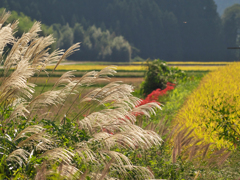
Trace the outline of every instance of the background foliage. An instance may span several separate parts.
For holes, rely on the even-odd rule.
[[[123,62],[130,62],[131,58],[132,50],[129,42],[125,40],[123,36],[117,36],[113,33],[110,33],[108,30],[102,31],[101,28],[96,28],[96,26],[90,26],[85,30],[82,25],[78,23],[75,24],[74,27],[70,27],[68,24],[64,25],[54,23],[50,26],[43,24],[42,26],[42,30],[39,35],[41,36],[45,36],[53,34],[56,39],[55,43],[51,45],[51,51],[57,48],[62,49],[66,49],[77,42],[81,42],[81,50],[75,54],[70,58],[75,59],[80,59],[85,61],[89,61],[94,60],[94,61]],[[18,30],[15,34],[15,37],[20,37],[25,31],[25,33],[30,29],[34,22],[30,17],[25,15],[21,12],[22,13],[17,13],[16,11],[12,11],[12,16],[7,20],[6,24],[14,21],[19,20],[19,25]],[[0,14],[3,12],[4,8],[0,8]]]
[[[102,54],[97,53],[96,58],[101,61],[104,56],[108,62],[108,57],[111,48],[113,54],[117,46],[113,45],[112,42],[114,36],[122,36],[128,41],[132,48],[132,58],[139,56],[144,59],[151,58],[159,58],[168,61],[233,61],[240,57],[236,54],[230,56],[233,52],[227,49],[228,46],[237,46],[236,38],[238,34],[236,25],[237,19],[233,18],[226,18],[225,14],[221,19],[217,11],[217,7],[214,0],[198,0],[194,1],[188,0],[171,0],[167,1],[163,0],[131,0],[130,4],[127,0],[115,0],[111,1],[105,0],[100,1],[96,0],[86,0],[72,1],[62,0],[58,1],[54,0],[43,2],[39,0],[32,1],[30,0],[24,0],[17,2],[14,0],[1,0],[0,7],[4,7],[10,10],[14,10],[18,12],[22,12],[34,19],[38,20],[47,25],[50,26],[56,23],[64,27],[61,38],[65,37],[69,35],[70,40],[63,40],[66,45],[74,41],[86,42],[86,55],[84,48],[82,53],[85,54],[84,59],[89,60],[95,60],[88,51],[89,50],[95,54],[95,51],[101,47],[103,50]],[[110,32],[112,38],[106,38],[103,42],[94,38],[83,38],[79,25],[75,27],[78,22],[87,33],[86,37],[90,35],[90,28],[92,32],[94,24],[97,31],[107,37],[106,33]],[[129,57],[129,45],[118,38],[114,40],[117,41],[124,56]],[[130,58],[116,58],[114,54],[111,60],[125,59],[121,61],[128,61]],[[79,29],[71,33],[69,27]],[[239,11],[229,10],[233,14],[239,13]],[[83,60],[77,55],[76,60]],[[228,43],[225,42],[228,38]]]
[[[149,94],[154,90],[158,89],[159,87],[162,91],[163,90],[167,87],[167,84],[168,82],[173,83],[177,83],[177,80],[179,80],[185,77],[187,77],[186,76],[185,72],[182,71],[177,68],[168,66],[165,61],[162,61],[158,59],[156,59],[152,61],[150,60],[148,60],[146,66],[147,64],[147,70],[145,74],[145,79],[141,85],[141,91],[145,96]]]

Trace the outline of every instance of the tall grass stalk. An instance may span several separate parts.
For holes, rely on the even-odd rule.
[[[68,119],[63,116],[65,123],[59,124],[52,119],[45,116],[52,107],[60,108],[57,113],[61,112],[66,113],[61,108],[70,96],[81,94],[81,88],[89,86],[101,80],[108,80],[110,75],[115,72],[112,66],[105,68],[99,72],[94,71],[89,73],[79,81],[71,79],[71,73],[66,74],[60,78],[58,82],[48,91],[44,92],[45,87],[48,82],[48,78],[40,94],[34,96],[35,92],[35,84],[27,82],[29,79],[41,71],[45,71],[48,64],[56,63],[52,73],[53,73],[60,63],[79,48],[79,43],[75,44],[62,54],[62,49],[49,53],[49,47],[54,41],[51,35],[46,37],[39,37],[40,27],[40,23],[36,22],[30,30],[17,39],[13,35],[16,30],[18,22],[11,24],[3,24],[9,15],[9,13],[4,13],[0,19],[0,57],[3,62],[4,76],[0,88],[0,140],[0,163],[1,161],[0,177],[7,179],[45,179],[49,178],[56,179],[100,179],[149,179],[154,177],[151,171],[145,167],[139,166],[135,166],[126,155],[120,153],[119,149],[125,149],[132,150],[141,149],[146,150],[156,145],[161,145],[162,141],[161,137],[153,131],[149,130],[145,130],[135,124],[136,120],[135,112],[141,113],[148,117],[158,109],[161,109],[157,103],[151,103],[137,107],[141,100],[132,95],[133,87],[129,85],[118,82],[113,82],[103,87],[94,89],[84,96],[82,96],[77,104],[81,106],[74,119]],[[13,46],[3,59],[5,48],[9,45]],[[84,112],[88,112],[84,118]],[[97,111],[99,106],[103,107]],[[67,111],[69,114],[71,107]],[[75,102],[71,106],[75,106]]]

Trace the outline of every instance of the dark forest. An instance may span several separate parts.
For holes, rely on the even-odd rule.
[[[12,11],[22,12],[33,20],[40,21],[50,27],[58,41],[56,46],[60,48],[64,48],[76,42],[82,42],[81,51],[72,58],[78,60],[111,61],[129,61],[136,57],[140,57],[144,59],[151,58],[151,59],[158,58],[168,61],[236,61],[239,57],[235,50],[228,50],[227,47],[234,47],[240,45],[239,39],[240,33],[240,5],[235,5],[227,8],[221,18],[217,11],[217,6],[213,0],[143,0],[100,0],[79,0],[75,1],[59,0],[45,0],[44,2],[39,0],[23,0],[19,1],[9,0],[1,0],[0,6]]]

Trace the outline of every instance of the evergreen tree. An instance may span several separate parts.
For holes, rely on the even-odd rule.
[[[227,47],[231,47],[240,46],[239,35],[240,37],[240,4],[236,4],[230,7],[225,10],[223,16],[222,15],[223,27],[224,36],[225,48],[227,49]],[[240,57],[237,57],[238,54],[239,53],[234,50],[227,50],[226,54],[226,57],[231,59],[232,60],[238,60],[236,59]]]
[[[87,29],[92,26],[101,27],[104,32],[108,29],[110,33],[118,36],[122,36],[129,41],[134,48],[139,49],[139,56],[146,58],[158,58],[170,61],[212,61],[227,60],[222,58],[223,46],[223,40],[221,20],[217,12],[217,7],[214,0],[130,0],[100,0],[80,0],[76,1],[58,0],[45,1],[42,4],[42,0],[21,0],[21,3],[10,0],[6,1],[0,1],[0,6],[4,6],[11,10],[16,10],[43,22],[50,26],[55,23],[60,23],[63,27],[67,22],[73,29],[76,23],[82,24],[83,28]],[[86,38],[85,43],[90,45],[93,40]]]

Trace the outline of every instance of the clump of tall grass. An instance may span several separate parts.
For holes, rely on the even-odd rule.
[[[130,157],[135,164],[141,165],[145,164],[151,169],[156,178],[161,179],[226,179],[226,177],[233,179],[239,177],[239,173],[235,170],[230,170],[229,165],[231,161],[228,159],[231,154],[225,147],[219,150],[216,150],[211,147],[211,143],[207,143],[202,139],[196,138],[194,134],[194,129],[184,127],[179,124],[169,128],[169,119],[164,118],[157,123],[157,124],[150,121],[146,126],[146,122],[142,119],[138,119],[137,124],[147,130],[151,130],[157,132],[162,138],[164,143],[157,147],[153,147],[149,150],[142,153],[140,149],[134,152],[133,151]],[[147,157],[151,157],[151,159],[145,158]]]
[[[131,95],[133,90],[132,86],[118,82],[112,82],[101,88],[96,88],[82,96],[83,89],[101,81],[108,81],[110,76],[116,73],[113,66],[105,68],[98,72],[94,71],[89,72],[77,80],[73,79],[73,72],[65,72],[49,91],[44,91],[44,86],[40,94],[34,94],[36,84],[28,82],[29,78],[44,71],[49,64],[56,63],[49,77],[50,77],[61,62],[80,48],[80,43],[75,44],[65,51],[56,50],[49,54],[49,47],[54,41],[52,35],[45,37],[39,37],[38,33],[41,31],[39,22],[35,22],[30,30],[17,39],[13,35],[17,28],[18,21],[11,24],[5,24],[6,19],[10,16],[9,12],[4,12],[0,19],[0,56],[3,67],[0,90],[0,124],[1,128],[0,137],[0,178],[35,179],[45,179],[49,177],[57,179],[124,179],[140,179],[155,178],[148,168],[134,165],[127,156],[121,153],[118,149],[141,149],[146,150],[155,145],[161,145],[162,140],[158,134],[150,130],[145,130],[135,124],[136,118],[135,113],[140,113],[149,116],[161,107],[156,103],[151,103],[139,106],[141,100]],[[74,94],[76,98],[70,107],[63,108],[67,99]],[[80,105],[78,111],[74,110],[72,119],[67,118],[77,104]],[[57,107],[57,111],[52,111],[53,107]],[[60,122],[55,121],[60,118]]]

